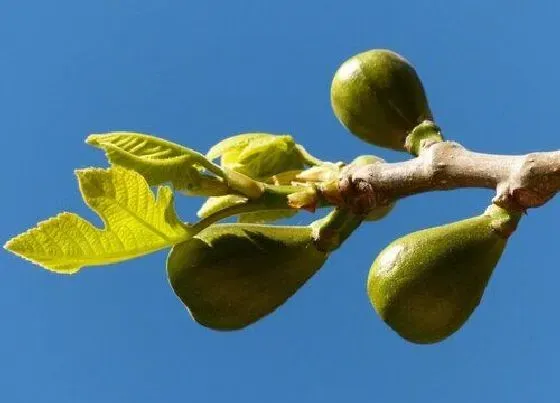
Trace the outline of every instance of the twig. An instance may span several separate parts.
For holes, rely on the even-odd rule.
[[[342,174],[338,184],[339,200],[356,213],[364,213],[378,206],[386,205],[398,199],[423,192],[471,187],[495,189],[496,194],[492,202],[511,210],[523,210],[540,206],[552,198],[560,189],[560,151],[548,152],[540,152],[514,156],[485,154],[472,152],[454,142],[440,142],[428,146],[421,150],[418,157],[404,162],[394,163],[381,163],[358,167],[348,167]]]

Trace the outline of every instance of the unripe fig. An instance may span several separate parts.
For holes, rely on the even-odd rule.
[[[350,132],[369,143],[396,150],[405,150],[405,140],[407,135],[419,124],[425,120],[433,120],[422,83],[412,65],[401,56],[394,52],[388,50],[376,49],[357,54],[343,63],[335,73],[331,87],[331,103],[336,117]]]
[[[394,241],[380,253],[370,269],[367,286],[369,297],[376,311],[386,323],[402,337],[414,343],[433,343],[443,340],[459,329],[468,319],[480,302],[482,295],[494,269],[506,245],[507,238],[515,228],[520,214],[508,212],[496,206],[492,206],[480,216],[445,225],[414,232]]]
[[[168,256],[167,265],[167,272],[170,285],[198,323],[216,330],[231,330],[240,329],[253,323],[272,312],[290,297],[315,273],[322,267],[329,253],[319,251],[314,247],[311,227],[275,227],[253,224],[235,224],[214,224],[188,241],[174,247]]]

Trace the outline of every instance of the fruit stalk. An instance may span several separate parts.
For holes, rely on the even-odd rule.
[[[325,217],[312,223],[314,243],[316,248],[321,251],[330,252],[339,248],[342,244],[361,224],[365,217],[360,215],[355,215],[347,209],[335,209]]]
[[[230,206],[209,215],[191,226],[190,229],[194,234],[198,233],[215,223],[224,219],[241,214],[262,211],[295,209],[290,201],[290,196],[302,190],[301,186],[272,185],[264,184],[256,181],[262,186],[262,192],[254,199],[248,199],[242,203]],[[327,200],[318,196],[314,199],[315,207],[322,207],[328,205]]]

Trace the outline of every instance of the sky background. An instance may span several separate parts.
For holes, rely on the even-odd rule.
[[[99,222],[81,201],[73,172],[75,168],[107,165],[101,152],[84,144],[87,134],[128,129],[157,135],[204,152],[219,140],[234,134],[256,131],[288,133],[321,159],[348,161],[360,154],[376,154],[392,162],[407,159],[407,155],[371,147],[348,134],[332,115],[329,97],[330,81],[338,65],[353,54],[373,48],[392,48],[414,63],[427,90],[432,110],[446,137],[477,151],[512,154],[558,149],[560,2],[485,1],[263,1],[1,0],[0,5],[0,101],[3,195],[0,199],[0,243],[60,211],[72,211]],[[391,241],[411,231],[476,215],[484,210],[493,194],[489,190],[467,190],[419,195],[400,201],[388,219],[362,227],[304,288],[275,313],[241,332],[218,333],[195,324],[166,283],[165,251],[119,265],[89,268],[72,277],[51,274],[0,249],[0,401],[8,403],[281,402],[558,402],[559,328],[557,220],[560,214],[558,200],[528,214],[511,240],[477,311],[460,331],[442,343],[422,347],[402,340],[377,317],[364,291],[368,270],[379,251]],[[181,198],[176,205],[184,220],[192,220],[201,200]],[[294,222],[305,223],[313,218],[306,212]]]

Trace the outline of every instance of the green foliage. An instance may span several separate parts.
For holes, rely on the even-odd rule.
[[[193,150],[156,137],[144,134],[128,132],[114,132],[107,134],[99,134],[91,135],[86,139],[86,143],[104,150],[108,159],[111,164],[122,166],[135,171],[142,175],[149,185],[160,185],[168,182],[173,184],[176,190],[190,194],[213,195],[221,195],[227,193],[227,186],[221,179],[203,173],[205,169],[215,173],[222,173],[219,169],[212,164],[201,154]]]
[[[247,198],[239,195],[231,194],[229,195],[219,196],[215,197],[211,197],[206,200],[197,212],[197,216],[201,218],[206,218],[220,211],[233,206],[243,204],[248,202]]]
[[[241,205],[248,202],[247,198],[237,195],[224,195],[226,196],[209,197],[203,204],[197,213],[197,216],[201,218],[206,218],[217,212],[236,205]],[[264,210],[238,214],[238,222],[253,223],[261,223],[272,222],[277,220],[290,218],[297,214],[297,210],[292,209],[290,210]]]
[[[274,311],[303,286],[324,264],[328,257],[363,223],[382,219],[392,210],[395,200],[377,200],[377,206],[360,215],[352,212],[339,187],[339,179],[349,170],[386,161],[371,155],[359,156],[349,164],[323,161],[310,154],[289,135],[250,133],[230,137],[211,147],[207,155],[154,136],[131,132],[114,132],[88,136],[86,143],[105,151],[110,168],[89,168],[77,171],[79,187],[85,203],[101,217],[105,228],[99,228],[74,213],[63,212],[14,237],[5,244],[6,249],[47,269],[62,274],[77,273],[82,267],[105,265],[139,257],[164,248],[172,248],[166,263],[170,285],[198,323],[214,329],[231,330],[245,327]],[[481,216],[410,234],[397,240],[384,249],[373,264],[368,281],[368,293],[375,308],[383,320],[405,339],[418,343],[431,343],[442,340],[460,328],[479,303],[486,284],[504,249],[507,236],[514,231],[519,215],[492,206]],[[351,132],[367,142],[416,155],[425,145],[442,140],[441,132],[433,122],[422,84],[413,67],[398,54],[386,50],[373,50],[355,55],[340,66],[332,81],[331,98],[334,114]],[[197,214],[200,220],[193,223],[182,222],[174,210],[174,191],[189,196],[206,196]],[[312,212],[321,211],[331,206],[329,213],[306,226],[274,226],[261,224],[292,217],[303,209]],[[240,223],[225,225],[219,221],[235,216]],[[158,186],[155,196],[150,186]]]
[[[292,137],[288,135],[275,135],[263,133],[249,133],[235,136],[225,139],[211,148],[206,156],[211,160],[221,157],[221,166],[231,169],[256,179],[265,179],[279,173],[293,170],[304,169],[304,159]]]
[[[173,206],[173,193],[169,187],[163,186],[158,189],[157,197],[154,196],[144,178],[135,172],[118,167],[107,169],[84,169],[76,172],[81,193],[86,204],[102,218],[105,228],[100,230],[78,215],[65,212],[40,223],[35,227],[12,239],[4,246],[9,250],[49,270],[64,274],[73,274],[84,266],[105,265],[141,256],[162,249],[167,248],[190,237],[189,229],[177,219]]]
[[[261,223],[259,224],[269,223],[280,220],[284,219],[288,219],[296,215],[298,211],[295,209],[285,210],[275,210],[261,211],[245,213],[239,214],[238,221],[242,223]]]

